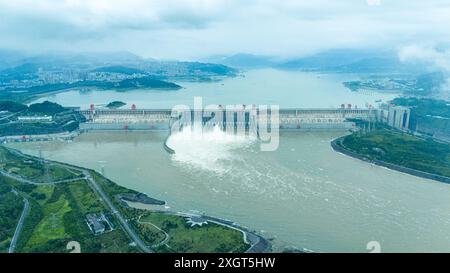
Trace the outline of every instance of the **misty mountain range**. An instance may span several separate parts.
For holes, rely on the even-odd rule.
[[[36,79],[38,71],[67,71],[74,70],[78,71],[112,73],[128,75],[140,75],[144,77],[152,77],[157,80],[170,81],[190,80],[195,81],[208,81],[223,77],[234,76],[243,70],[267,68],[328,73],[346,73],[357,74],[363,77],[390,77],[390,86],[394,82],[402,90],[411,95],[421,95],[426,96],[440,93],[439,89],[446,84],[449,77],[447,72],[419,63],[401,62],[396,51],[349,49],[335,49],[297,58],[284,58],[242,53],[231,55],[217,55],[200,60],[203,62],[181,61],[163,61],[152,59],[146,59],[126,51],[105,53],[52,53],[32,55],[10,50],[0,50],[0,82],[15,80],[29,80]],[[370,79],[370,83],[362,81],[350,83],[351,90],[356,91],[361,88],[385,85],[386,80],[381,81]],[[396,83],[408,80],[406,87]]]
[[[291,70],[314,71],[340,73],[338,72],[347,73],[420,73],[427,72],[423,66],[400,62],[397,52],[391,51],[360,50],[356,49],[335,49],[297,58],[282,58],[271,56],[255,55],[242,53],[229,56],[216,56],[204,59],[208,61],[242,69],[247,69],[269,67],[281,69]]]
[[[51,53],[35,55],[31,55],[9,50],[0,50],[0,82],[15,79],[21,80],[35,77],[39,70],[48,71],[65,71],[72,70],[90,72],[106,72],[124,74],[142,74],[146,76],[152,76],[159,79],[180,80],[211,80],[215,77],[232,76],[236,75],[237,70],[221,64],[202,63],[198,62],[170,61],[160,61],[152,59],[146,59],[129,52],[93,53]]]
[[[202,59],[203,62],[161,61],[153,59],[146,59],[126,51],[105,53],[52,53],[32,55],[10,50],[0,50],[0,72],[6,69],[24,65],[47,68],[62,66],[66,68],[73,68],[96,69],[103,66],[128,66],[132,68],[145,70],[152,66],[160,67],[177,65],[196,66],[192,69],[206,69],[213,73],[224,74],[232,72],[232,68],[241,69],[266,68],[271,67],[281,69],[311,71],[357,73],[419,73],[430,72],[423,66],[415,64],[401,62],[396,52],[392,51],[384,51],[349,49],[335,49],[297,58],[288,58],[240,53],[232,55],[217,55]]]
[[[245,70],[250,69],[269,67],[277,69],[314,72],[327,73],[348,73],[358,75],[361,80],[344,83],[344,85],[353,91],[357,91],[365,89],[370,89],[382,91],[389,90],[407,95],[439,98],[447,100],[450,97],[448,93],[448,85],[450,77],[448,70],[438,66],[434,66],[424,62],[401,62],[399,55],[396,51],[385,51],[350,49],[334,49],[298,58],[282,59],[277,57],[246,54],[237,54],[229,56],[215,56],[206,60]]]

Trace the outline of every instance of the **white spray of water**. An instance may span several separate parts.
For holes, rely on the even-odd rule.
[[[175,162],[180,163],[180,166],[210,171],[222,175],[231,171],[232,162],[240,159],[237,153],[232,152],[235,150],[239,150],[247,148],[254,144],[257,140],[256,136],[228,133],[216,127],[206,131],[195,131],[190,127],[186,127],[180,132],[172,133],[167,142],[168,146],[176,152],[172,158]]]

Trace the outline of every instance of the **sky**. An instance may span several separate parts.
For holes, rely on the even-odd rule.
[[[0,0],[0,48],[16,49],[34,52],[63,51],[129,51],[148,58],[194,60],[213,55],[229,55],[237,53],[248,53],[284,57],[301,56],[333,48],[378,48],[399,50],[405,59],[420,58],[433,51],[437,54],[447,54],[450,42],[450,1],[396,0],[338,0],[334,1],[318,0],[123,0]]]

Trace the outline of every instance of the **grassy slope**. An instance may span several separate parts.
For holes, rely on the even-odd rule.
[[[23,199],[19,196],[12,192],[12,187],[8,185],[5,178],[0,177],[0,253],[7,252],[21,214],[24,207]]]
[[[1,146],[0,148],[0,168],[28,179],[32,180],[36,182],[48,182],[49,177],[54,181],[69,179],[73,179],[78,177],[82,177],[82,174],[79,172],[71,170],[58,166],[47,163],[48,168],[46,173],[44,166],[44,162],[25,158],[18,157],[18,156],[9,152]]]
[[[346,137],[343,142],[344,146],[349,149],[365,156],[371,159],[375,159],[404,166],[422,171],[450,177],[450,145],[436,142],[430,139],[425,140],[414,136],[399,132],[385,129],[378,129],[364,135],[354,134]]]
[[[108,209],[104,205],[95,195],[85,181],[80,181],[69,184],[62,184],[47,186],[37,186],[30,192],[29,196],[36,192],[45,194],[45,198],[38,200],[31,198],[35,206],[32,207],[30,214],[26,221],[28,234],[21,236],[20,247],[19,251],[24,252],[67,252],[66,247],[67,242],[72,241],[79,241],[82,247],[82,252],[136,252],[137,249],[129,246],[130,241],[126,235],[120,228],[108,233],[103,234],[98,236],[94,236],[89,229],[85,221],[85,215],[89,213],[102,212],[108,213]]]
[[[161,213],[146,213],[141,219],[141,223],[149,222],[159,227],[170,235],[170,239],[167,243],[168,246],[163,246],[157,250],[164,252],[212,252],[243,252],[250,247],[243,242],[243,234],[239,231],[232,229],[213,223],[208,223],[207,225],[192,227],[185,221],[187,220],[182,217]]]
[[[83,252],[138,252],[137,248],[129,245],[130,240],[117,222],[111,217],[115,230],[96,236],[91,233],[85,221],[85,214],[103,212],[110,215],[110,211],[96,195],[84,179],[74,182],[51,185],[36,185],[24,184],[8,178],[0,176],[8,186],[13,186],[23,196],[29,200],[31,209],[24,223],[24,227],[18,242],[16,252],[68,252],[65,247],[69,241],[79,241]],[[244,243],[242,234],[238,231],[211,223],[203,227],[190,228],[183,217],[144,211],[125,207],[114,196],[123,193],[138,193],[118,185],[95,172],[91,171],[92,176],[110,197],[115,204],[130,221],[149,245],[154,245],[165,239],[165,234],[147,223],[140,224],[135,221],[139,215],[145,214],[145,220],[153,223],[170,234],[169,248],[163,246],[155,250],[162,252],[244,252],[249,246]],[[5,163],[0,168],[7,171],[13,168],[16,173],[25,177],[38,181],[42,179],[42,163],[30,158],[22,158],[0,147],[0,157]],[[80,174],[61,166],[51,165],[49,175],[53,181],[76,177]],[[20,216],[11,215],[12,221]],[[21,197],[19,203],[23,208],[23,202]],[[15,227],[17,220],[11,226]]]

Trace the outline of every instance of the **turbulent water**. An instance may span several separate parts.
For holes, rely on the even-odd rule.
[[[383,251],[450,251],[450,185],[407,175],[369,164],[334,152],[330,147],[330,141],[343,133],[324,133],[286,132],[281,134],[279,150],[272,152],[261,152],[257,141],[245,138],[237,140],[216,130],[199,137],[185,131],[169,139],[169,145],[177,151],[176,155],[169,155],[162,147],[167,133],[93,133],[82,135],[73,142],[33,143],[12,144],[25,152],[37,154],[41,145],[43,155],[53,159],[102,170],[103,165],[105,175],[120,184],[146,193],[154,197],[166,200],[173,210],[196,210],[235,221],[274,239],[275,250],[279,251],[288,246],[310,249],[316,251],[350,251],[365,252],[368,241],[379,241]]]
[[[256,137],[250,136],[230,134],[223,131],[216,126],[207,131],[198,132],[189,127],[184,128],[181,132],[173,133],[168,139],[167,144],[170,148],[176,151],[172,159],[177,163],[177,167],[182,168],[189,168],[210,171],[218,175],[230,175],[231,168],[230,164],[239,159],[235,150],[242,150],[256,143]]]

